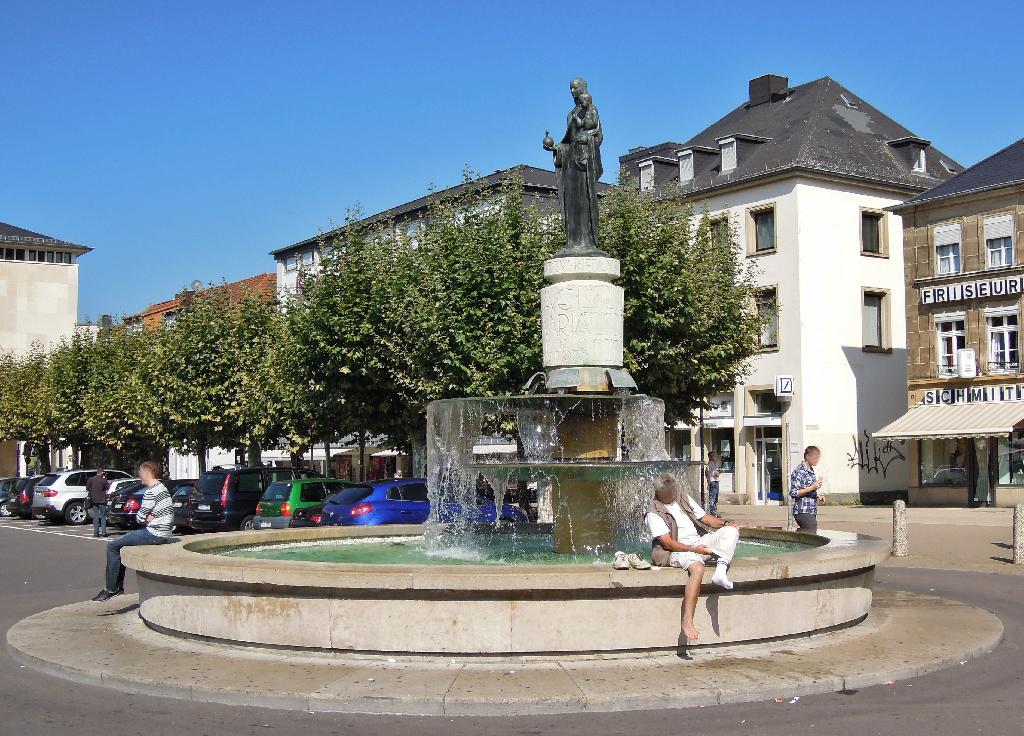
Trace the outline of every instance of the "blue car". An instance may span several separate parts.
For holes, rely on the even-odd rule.
[[[350,486],[326,499],[323,506],[321,525],[360,525],[423,524],[430,515],[430,503],[425,478],[411,478],[370,482],[363,484]],[[496,517],[495,504],[480,498],[476,509],[472,510],[473,520],[478,523],[493,523]],[[502,521],[527,522],[527,515],[519,508],[505,503],[502,508]],[[450,521],[462,513],[461,505],[448,503],[440,515],[441,521]]]

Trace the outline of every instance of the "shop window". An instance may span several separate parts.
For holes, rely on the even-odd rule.
[[[708,443],[705,449],[707,453],[714,452],[718,454],[720,465],[720,470],[724,473],[732,473],[734,469],[733,434],[733,428],[715,428],[708,431]]]
[[[986,317],[989,341],[988,368],[990,373],[1016,373],[1019,369],[1019,317],[1015,310],[1013,313],[990,314]]]
[[[691,431],[688,429],[669,429],[667,432],[666,443],[668,452],[671,459],[691,461]]]
[[[758,313],[764,320],[760,337],[760,347],[765,350],[777,349],[779,342],[779,322],[777,290],[773,288],[761,290],[756,297],[756,308]]]
[[[966,486],[968,482],[968,463],[970,438],[947,438],[945,439],[919,440],[920,476],[920,485],[957,486]]]
[[[965,348],[966,340],[965,319],[961,316],[956,318],[945,318],[936,320],[936,325],[938,344],[938,375],[956,375],[957,371],[958,351]]]
[[[1024,431],[1015,431],[1009,436],[1000,437],[997,443],[998,465],[998,485],[1024,486]]]

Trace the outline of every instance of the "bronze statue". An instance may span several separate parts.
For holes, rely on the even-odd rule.
[[[609,255],[597,247],[599,227],[597,184],[603,172],[599,148],[604,139],[599,114],[588,91],[586,81],[576,77],[570,84],[570,90],[576,104],[568,116],[566,133],[560,143],[555,144],[548,131],[543,141],[543,148],[553,153],[559,197],[567,240],[566,246],[554,257],[605,256]]]

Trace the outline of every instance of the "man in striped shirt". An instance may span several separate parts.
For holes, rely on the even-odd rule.
[[[121,561],[121,548],[128,546],[162,544],[168,542],[173,530],[173,508],[169,492],[159,480],[160,466],[152,461],[146,461],[140,466],[139,476],[146,488],[137,517],[146,527],[128,533],[108,543],[107,552],[105,588],[92,599],[100,602],[108,600],[124,592],[123,585],[126,569]]]

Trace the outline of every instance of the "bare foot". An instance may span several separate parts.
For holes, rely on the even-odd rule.
[[[692,622],[684,622],[682,626],[682,631],[689,641],[699,641],[699,633]]]

